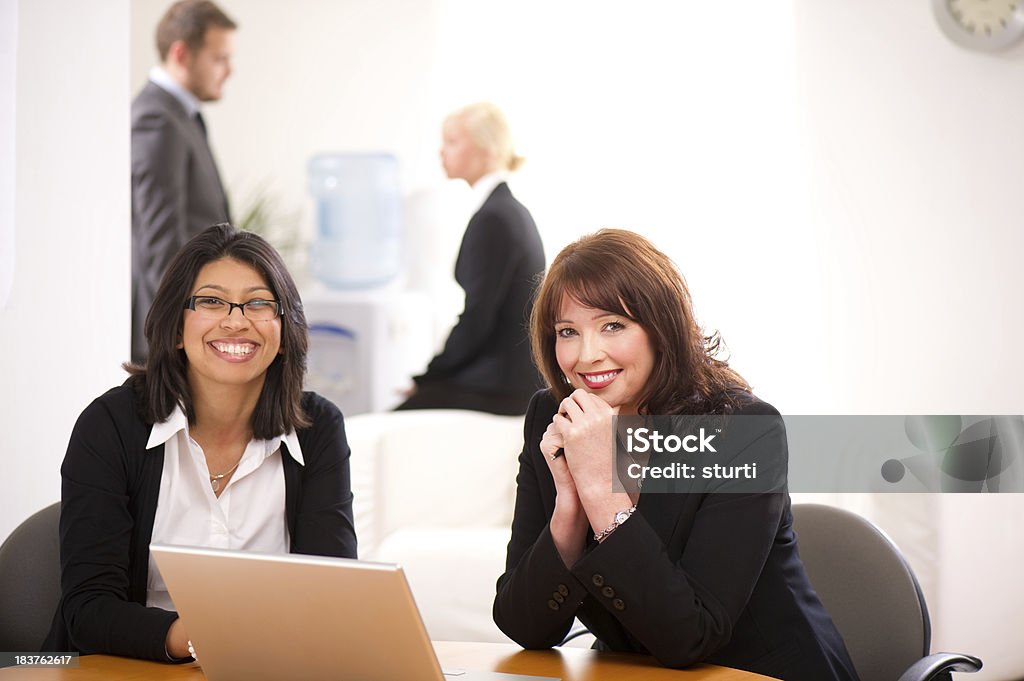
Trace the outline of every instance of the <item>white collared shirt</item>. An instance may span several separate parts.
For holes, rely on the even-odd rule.
[[[183,106],[190,117],[194,117],[199,110],[199,100],[191,93],[174,80],[168,72],[160,66],[153,66],[149,73],[149,80],[176,98]]]
[[[164,422],[153,424],[146,452],[164,444],[164,462],[151,541],[156,543],[277,553],[288,553],[289,536],[285,511],[285,483],[280,442],[286,442],[288,454],[300,464],[304,464],[298,440],[294,432],[268,440],[253,440],[249,442],[236,469],[218,497],[214,494],[205,457],[201,447],[190,437],[187,418],[179,406]],[[154,560],[150,556],[147,590],[147,605],[171,610],[175,608]]]
[[[476,213],[498,185],[507,181],[510,173],[506,170],[497,170],[483,176],[471,187],[473,196],[473,202],[470,206],[471,210],[471,214]]]

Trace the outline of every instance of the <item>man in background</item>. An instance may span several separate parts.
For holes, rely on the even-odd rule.
[[[142,327],[165,268],[182,245],[197,233],[214,224],[231,220],[226,195],[208,143],[200,103],[220,100],[224,83],[231,73],[230,61],[236,24],[210,0],[181,0],[169,8],[157,26],[156,43],[162,65],[152,68],[148,82],[132,103],[132,361],[144,363],[149,351]]]

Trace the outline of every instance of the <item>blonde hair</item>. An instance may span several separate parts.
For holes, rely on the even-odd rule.
[[[511,139],[511,134],[507,120],[501,109],[491,102],[478,102],[463,107],[449,114],[446,120],[458,119],[464,124],[466,131],[480,149],[492,153],[499,169],[514,171],[521,167],[526,159],[514,152]]]

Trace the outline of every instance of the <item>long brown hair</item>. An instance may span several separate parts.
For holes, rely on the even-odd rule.
[[[749,397],[750,386],[727,362],[716,357],[723,346],[719,334],[704,335],[693,314],[691,298],[684,279],[671,260],[640,235],[620,229],[602,229],[565,247],[553,261],[538,291],[530,321],[531,342],[534,360],[556,398],[562,400],[574,390],[559,368],[555,352],[555,324],[565,295],[585,306],[622,315],[638,323],[649,335],[656,355],[651,377],[638,402],[640,412],[650,414],[703,414],[727,412]]]
[[[188,361],[184,350],[177,347],[183,330],[185,304],[200,270],[208,263],[224,258],[231,258],[254,268],[265,279],[282,309],[281,340],[280,352],[268,368],[262,391],[252,416],[251,428],[255,439],[268,439],[311,424],[301,407],[302,389],[308,349],[308,329],[299,293],[278,252],[256,233],[238,230],[226,222],[208,228],[187,242],[170,263],[162,279],[145,322],[144,330],[149,346],[149,357],[145,365],[127,364],[123,367],[134,377],[143,417],[148,424],[165,421],[177,405],[181,406],[190,423],[195,423],[195,413],[187,377]]]

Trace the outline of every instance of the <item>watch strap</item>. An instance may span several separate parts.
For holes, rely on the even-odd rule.
[[[610,525],[599,532],[594,534],[594,540],[600,543],[616,530],[620,526],[636,511],[638,505],[634,504],[630,508],[616,513],[614,517],[613,521]]]

